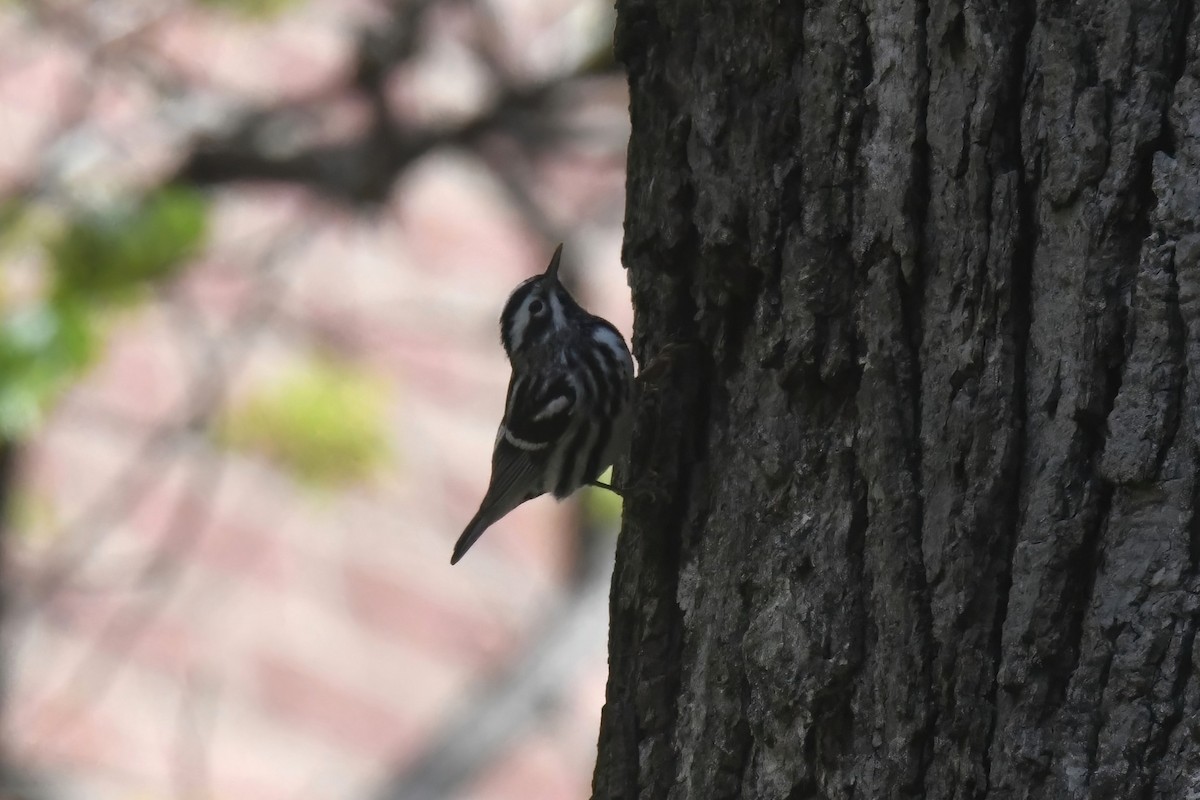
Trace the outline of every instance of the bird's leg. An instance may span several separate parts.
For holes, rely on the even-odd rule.
[[[607,490],[621,497],[624,497],[624,487],[617,487],[609,483],[605,483],[597,479],[595,480],[589,481],[587,485]]]
[[[664,422],[663,415],[668,413],[665,404],[680,403],[678,370],[682,364],[705,370],[711,358],[703,343],[697,339],[667,343],[639,372],[635,381],[639,415],[654,420],[639,444],[636,455],[631,448],[624,466],[619,494],[625,499],[645,498],[652,502],[660,502],[665,499],[662,470],[668,467],[661,454],[655,458],[664,443],[659,440],[665,438],[657,423]],[[668,435],[679,436],[677,430]],[[625,475],[625,470],[635,474]]]
[[[657,404],[662,393],[673,385],[667,379],[677,358],[684,354],[698,350],[703,351],[701,343],[691,342],[669,344],[637,376],[635,386],[642,403]],[[642,480],[637,480],[623,474],[630,467],[628,454],[620,466],[622,481],[618,484],[615,476],[619,465],[614,465],[614,474],[608,483],[595,479],[587,482],[587,485],[607,490],[626,500],[630,499],[636,494],[645,492],[639,488],[653,483],[653,474],[644,468],[638,472],[647,473],[637,476]],[[654,438],[655,432],[651,431],[651,442],[644,449],[648,452],[654,452]]]

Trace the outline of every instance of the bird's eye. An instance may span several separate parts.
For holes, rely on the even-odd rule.
[[[529,312],[534,315],[540,315],[544,309],[543,301],[534,299],[529,305]]]

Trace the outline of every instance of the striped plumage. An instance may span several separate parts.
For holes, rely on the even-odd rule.
[[[557,274],[563,247],[559,244],[545,273],[519,284],[507,301],[500,318],[501,340],[512,366],[504,415],[495,441],[490,482],[481,506],[456,543],[450,563],[456,563],[487,528],[522,503],[547,492],[561,499],[598,477],[611,464],[628,441],[632,407],[633,362],[623,337],[610,323],[583,310],[559,282]]]

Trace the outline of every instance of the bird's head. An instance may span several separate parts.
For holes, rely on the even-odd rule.
[[[558,273],[563,245],[559,243],[546,270],[541,274],[525,280],[512,292],[505,305],[500,318],[501,341],[510,360],[537,346],[553,340],[570,327],[572,318],[583,311],[559,281]]]

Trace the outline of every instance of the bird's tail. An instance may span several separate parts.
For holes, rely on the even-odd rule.
[[[456,564],[468,550],[489,527],[517,507],[540,492],[521,494],[528,486],[536,465],[523,451],[509,447],[501,447],[504,443],[500,439],[493,457],[493,474],[487,491],[479,509],[459,538],[453,550],[451,565]]]
[[[486,503],[476,514],[469,523],[455,544],[450,562],[452,566],[457,563],[495,520],[493,514],[487,513]]]

